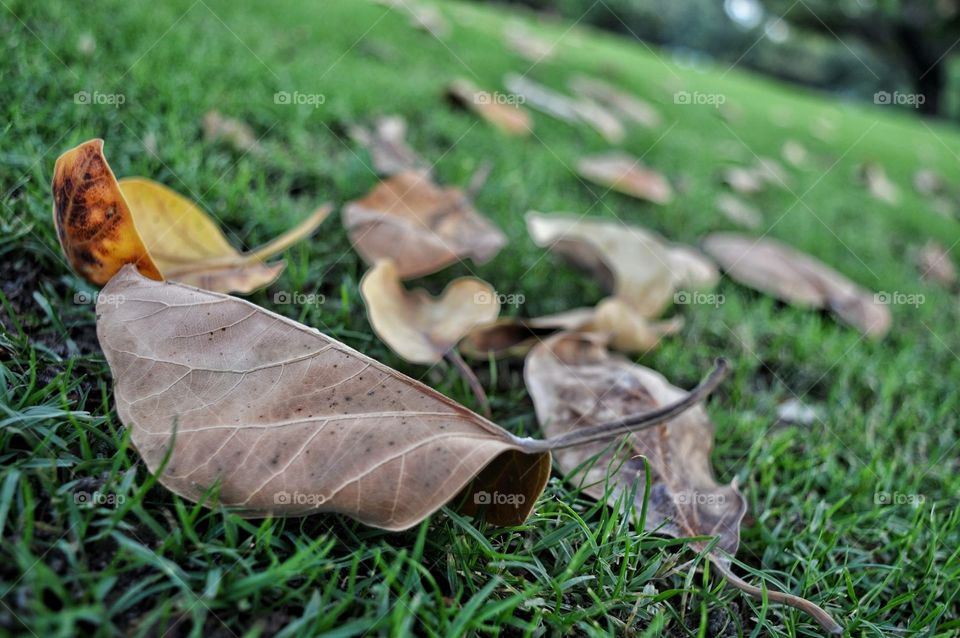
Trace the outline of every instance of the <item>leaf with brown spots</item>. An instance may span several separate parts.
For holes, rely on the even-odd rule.
[[[461,493],[470,512],[487,503],[486,520],[499,524],[519,524],[529,515],[549,476],[551,450],[590,442],[668,419],[700,402],[719,381],[717,373],[695,391],[663,409],[559,439],[538,440],[515,436],[439,393],[317,331],[237,298],[170,282],[153,282],[128,265],[109,281],[97,303],[97,334],[113,375],[118,416],[130,431],[132,442],[151,472],[160,472],[160,483],[184,498],[209,505],[208,495],[216,492],[220,503],[247,517],[337,512],[382,529],[403,530],[416,524]],[[484,499],[484,492],[495,491],[513,498]]]
[[[834,633],[840,628],[824,610],[809,601],[775,591],[762,592],[733,574],[731,558],[738,551],[741,522],[748,507],[734,480],[730,485],[718,485],[711,468],[710,458],[715,430],[702,406],[697,406],[657,426],[636,430],[622,437],[614,437],[554,452],[559,469],[585,494],[616,507],[627,506],[645,521],[645,530],[678,538],[707,536],[717,539],[712,548],[709,541],[692,541],[689,547],[698,552],[710,549],[708,556],[730,583],[749,594],[788,604],[812,614],[824,628]],[[684,396],[684,391],[674,386],[658,372],[607,353],[604,341],[595,335],[562,332],[534,348],[527,357],[524,377],[543,431],[551,439],[576,436],[578,432],[634,414],[655,410]]]
[[[103,285],[125,264],[134,264],[146,275],[156,279],[171,279],[218,291],[250,292],[275,280],[285,263],[265,264],[266,260],[307,236],[329,215],[330,206],[321,207],[299,225],[264,246],[247,253],[241,253],[231,246],[215,222],[192,202],[165,186],[144,178],[126,178],[118,182],[103,155],[103,141],[96,138],[63,154],[56,162],[52,187],[54,195],[54,221],[64,254],[77,272],[93,283]]]
[[[458,188],[442,188],[433,183],[427,175],[409,170],[381,182],[365,197],[348,203],[342,212],[342,218],[354,247],[367,263],[372,265],[383,259],[393,260],[402,280],[433,273],[459,260],[470,258],[479,263],[487,262],[507,243],[504,234],[473,207],[465,193]]]

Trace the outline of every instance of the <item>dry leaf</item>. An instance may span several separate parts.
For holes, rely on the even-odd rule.
[[[512,23],[504,29],[504,40],[508,48],[529,60],[536,63],[547,61],[554,56],[556,44],[534,34],[522,24]]]
[[[463,277],[451,281],[438,298],[432,297],[426,290],[420,289],[408,292],[403,288],[394,262],[387,260],[378,263],[363,276],[360,286],[370,322],[377,335],[400,356],[413,363],[426,364],[437,363],[466,335],[475,327],[494,322],[497,318],[500,308],[496,292],[489,284],[473,277]]]
[[[523,136],[528,135],[533,131],[533,121],[528,111],[519,105],[515,101],[500,99],[500,94],[491,94],[476,87],[471,83],[461,79],[450,84],[447,89],[446,94],[450,100],[461,107],[472,111],[507,134]]]
[[[238,152],[258,152],[262,150],[259,145],[257,136],[247,124],[237,119],[224,116],[215,109],[206,113],[203,118],[203,124],[204,138],[211,143],[224,142]]]
[[[329,215],[330,206],[321,207],[299,225],[259,249],[242,254],[231,246],[215,223],[190,201],[165,186],[144,178],[126,178],[118,182],[103,155],[103,141],[96,138],[65,153],[57,160],[52,187],[54,195],[54,219],[63,252],[77,272],[93,283],[103,285],[126,263],[135,264],[146,275],[156,279],[170,279],[221,291],[249,292],[268,284],[279,276],[285,263],[267,264],[263,262],[309,235]]]
[[[920,251],[917,257],[917,265],[923,279],[931,280],[945,287],[952,287],[957,281],[957,272],[948,252],[941,243],[931,240],[926,243]]]
[[[459,346],[464,353],[472,357],[485,359],[492,355],[496,358],[524,356],[537,341],[559,331],[574,331],[584,329],[592,323],[595,315],[595,308],[578,308],[559,313],[535,318],[512,317],[500,319],[491,324],[477,327],[466,336]]]
[[[572,91],[586,98],[594,100],[612,110],[616,115],[647,127],[653,128],[659,126],[662,122],[660,115],[652,105],[608,83],[598,79],[582,75],[578,75],[571,79],[569,85]]]
[[[913,185],[917,192],[926,196],[932,196],[942,194],[945,190],[945,185],[941,176],[931,169],[920,169],[915,172],[913,178]]]
[[[406,142],[407,124],[400,115],[380,117],[374,122],[372,130],[361,126],[351,127],[350,136],[369,150],[374,168],[380,175],[389,176],[406,171],[429,172],[429,167]]]
[[[718,539],[708,556],[732,584],[754,596],[791,604],[813,615],[831,633],[840,629],[829,615],[811,602],[774,591],[761,592],[733,574],[730,556],[737,554],[740,538],[740,526],[748,505],[735,484],[721,485],[714,479],[710,460],[715,428],[700,405],[662,424],[620,437],[553,452],[560,470],[587,495],[616,507],[622,505],[646,513],[644,529],[678,538],[706,536]],[[600,337],[564,332],[533,348],[526,360],[524,375],[541,426],[548,437],[569,436],[583,428],[656,409],[685,394],[657,372],[610,355]],[[704,551],[710,546],[706,541],[690,542],[694,551]],[[644,498],[648,470],[650,484],[649,499]]]
[[[661,174],[644,166],[640,159],[618,152],[612,152],[603,154],[587,156],[580,159],[576,166],[577,171],[582,177],[601,185],[631,196],[661,204],[669,203],[673,197],[673,190],[668,180]]]
[[[782,145],[781,154],[785,161],[796,167],[803,167],[807,162],[809,154],[804,146],[799,142],[795,140],[788,140]]]
[[[727,219],[736,224],[753,229],[759,228],[763,222],[763,217],[757,209],[743,200],[733,195],[726,193],[722,193],[717,196],[716,203],[717,208]]]
[[[872,162],[868,162],[863,164],[859,167],[860,177],[867,187],[868,192],[876,199],[891,205],[899,204],[900,198],[899,188],[891,181],[883,167],[878,164]]]
[[[510,92],[523,98],[525,103],[554,117],[571,124],[585,123],[599,133],[610,143],[620,143],[625,136],[625,130],[622,124],[614,114],[592,100],[574,99],[516,73],[512,73],[505,76],[504,84]]]
[[[741,167],[731,167],[724,170],[722,174],[723,181],[731,187],[736,192],[747,195],[754,194],[762,191],[765,185],[764,181],[760,175],[753,169]]]
[[[425,175],[415,172],[404,172],[381,182],[364,198],[350,202],[342,211],[343,221],[355,248],[369,265],[388,258],[396,263],[400,278],[406,279],[433,273],[459,260],[470,258],[479,263],[488,262],[506,243],[506,238],[494,225],[476,211],[461,190],[454,188],[440,188]]]
[[[816,407],[805,403],[798,399],[789,399],[778,405],[777,410],[777,416],[779,421],[786,423],[801,425],[810,425],[821,419],[821,410]]]
[[[607,335],[612,348],[629,353],[644,353],[656,347],[665,336],[670,336],[679,332],[684,323],[681,316],[662,321],[654,321],[641,316],[628,302],[616,297],[610,297],[603,300],[597,305],[593,321],[583,329]]]
[[[376,0],[377,3],[408,15],[410,25],[415,28],[426,32],[441,40],[447,37],[450,32],[450,27],[443,15],[436,7],[421,4],[408,0]]]
[[[743,284],[787,302],[803,307],[828,309],[870,337],[882,337],[888,332],[891,322],[889,310],[878,296],[862,288],[818,260],[772,239],[760,239],[732,233],[715,233],[704,239],[703,248],[731,277]]]
[[[704,288],[711,286],[719,278],[716,269],[706,258],[687,247],[670,244],[652,233],[641,228],[611,221],[586,219],[565,215],[546,215],[531,210],[526,216],[528,231],[535,243],[556,252],[574,264],[592,273],[606,290],[627,302],[644,318],[657,318],[672,301],[675,290],[679,287]]]
[[[550,474],[550,450],[592,441],[672,418],[703,399],[718,384],[723,371],[719,370],[693,392],[665,409],[551,441],[515,436],[437,392],[312,329],[237,298],[169,282],[152,282],[127,265],[107,285],[97,304],[97,334],[112,373],[118,415],[131,434],[131,440],[150,472],[159,472],[160,483],[186,499],[210,505],[210,495],[217,495],[220,503],[250,517],[338,512],[379,528],[399,531],[415,525],[462,492],[469,513],[486,504],[485,517],[494,524],[519,524],[529,515]],[[511,498],[488,499],[492,491]]]

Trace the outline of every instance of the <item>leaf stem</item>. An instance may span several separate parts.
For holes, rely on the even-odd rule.
[[[703,401],[715,390],[727,375],[729,368],[728,362],[723,358],[718,358],[713,369],[700,383],[684,397],[672,403],[648,412],[628,416],[618,420],[609,422],[541,440],[526,438],[518,440],[524,451],[532,453],[551,451],[609,439],[620,435],[643,430],[659,425],[675,417]]]
[[[473,370],[463,359],[455,349],[451,349],[445,354],[445,358],[456,368],[468,383],[472,391],[480,405],[481,411],[485,417],[491,418],[491,410],[488,398],[479,380]]]

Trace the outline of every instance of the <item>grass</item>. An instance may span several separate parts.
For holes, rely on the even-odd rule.
[[[420,282],[436,292],[453,276],[475,273],[506,294],[523,293],[525,306],[506,310],[531,316],[596,302],[602,294],[590,280],[537,249],[526,235],[522,214],[529,209],[619,217],[693,244],[707,231],[731,228],[713,207],[722,167],[778,156],[785,139],[798,140],[812,152],[808,170],[790,169],[790,189],[770,189],[756,197],[772,236],[808,251],[872,290],[924,295],[925,304],[892,306],[896,326],[884,341],[870,342],[828,316],[786,307],[725,280],[719,308],[675,307],[688,323],[681,336],[640,360],[689,388],[720,354],[733,360],[734,373],[709,406],[718,431],[713,460],[720,481],[738,480],[750,504],[738,559],[748,578],[804,596],[831,610],[853,636],[953,636],[960,633],[960,485],[956,380],[960,374],[957,296],[918,280],[911,252],[931,236],[951,247],[960,237],[957,220],[940,215],[908,185],[916,168],[931,167],[954,185],[960,178],[960,131],[883,108],[851,105],[724,68],[694,69],[615,37],[564,24],[531,25],[561,45],[557,58],[534,66],[501,48],[499,35],[513,10],[458,4],[439,5],[453,27],[444,43],[410,27],[405,17],[378,5],[335,0],[309,5],[286,1],[242,9],[225,0],[73,3],[3,0],[0,10],[1,149],[0,342],[0,634],[44,636],[359,636],[366,635],[799,636],[819,633],[808,617],[742,597],[722,584],[685,542],[645,533],[615,510],[580,497],[555,475],[527,524],[503,530],[444,511],[404,534],[381,533],[337,516],[253,521],[186,503],[155,484],[141,464],[112,408],[110,374],[95,341],[91,289],[64,266],[51,223],[49,181],[57,154],[87,139],[101,136],[116,174],[150,176],[199,201],[222,221],[237,245],[254,246],[288,227],[322,201],[347,202],[376,184],[366,155],[345,137],[346,126],[386,112],[408,117],[413,146],[433,161],[442,182],[462,185],[485,160],[494,168],[476,203],[509,235],[512,244],[487,266],[457,266]],[[495,90],[510,69],[561,89],[573,70],[600,75],[656,103],[667,122],[657,130],[633,129],[623,146],[671,177],[682,191],[673,204],[657,208],[581,183],[569,170],[579,155],[608,148],[596,134],[537,115],[534,139],[508,138],[441,101],[444,84],[459,76]],[[370,331],[356,285],[364,270],[336,219],[330,219],[313,239],[289,250],[287,272],[253,301],[306,322],[474,407],[467,389],[452,370],[404,365]],[[538,433],[517,361],[481,369],[498,423],[515,432]],[[201,118],[210,108],[244,119],[262,136],[263,155],[244,154],[202,141]],[[855,181],[855,167],[866,160],[880,162],[904,193],[897,207],[875,202]],[[796,395],[820,407],[823,420],[807,426],[775,425],[777,403]],[[672,103],[679,89],[725,95],[725,109]],[[272,94],[281,90],[325,95],[321,108],[275,105]],[[278,290],[324,293],[328,303],[301,307],[272,303]],[[124,105],[77,105],[77,91],[124,94]],[[892,504],[876,503],[881,492],[898,495]]]

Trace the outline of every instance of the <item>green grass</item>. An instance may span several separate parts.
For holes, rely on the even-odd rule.
[[[723,68],[695,71],[622,39],[560,24],[533,27],[563,45],[556,59],[535,66],[502,49],[499,38],[509,10],[457,4],[439,5],[454,27],[445,44],[409,26],[405,17],[378,5],[344,1],[264,3],[244,10],[225,0],[72,3],[2,0],[0,8],[0,136],[2,332],[0,338],[0,635],[266,636],[459,635],[816,636],[818,628],[800,613],[743,598],[712,576],[686,542],[645,533],[614,510],[578,496],[556,475],[525,526],[503,530],[444,511],[404,534],[382,533],[337,516],[255,521],[185,503],[153,483],[113,411],[109,371],[95,342],[93,306],[75,303],[75,294],[92,291],[63,264],[50,219],[52,166],[57,154],[91,137],[102,137],[116,174],[150,176],[195,199],[221,220],[235,244],[253,247],[291,225],[323,200],[343,204],[376,184],[366,154],[345,137],[347,125],[395,111],[409,118],[412,142],[446,183],[461,184],[486,160],[494,169],[476,204],[504,229],[512,243],[489,265],[454,267],[421,282],[436,292],[453,276],[473,273],[527,301],[517,312],[534,315],[596,302],[602,295],[593,282],[535,247],[526,235],[522,214],[529,209],[619,217],[693,244],[708,231],[731,228],[713,207],[722,167],[777,156],[785,139],[799,140],[813,154],[809,170],[790,169],[790,189],[770,189],[756,198],[773,236],[808,251],[872,290],[923,294],[924,305],[892,307],[895,325],[887,339],[873,343],[825,315],[785,307],[724,279],[721,307],[673,309],[688,320],[682,335],[640,360],[689,388],[720,354],[733,360],[734,373],[709,406],[718,431],[714,462],[720,481],[739,480],[750,505],[739,555],[741,574],[814,600],[829,610],[856,636],[954,636],[960,633],[960,491],[958,393],[960,341],[956,295],[918,280],[911,252],[931,236],[951,247],[960,237],[957,221],[939,215],[909,187],[914,169],[932,167],[954,185],[960,180],[959,131],[883,109],[848,105]],[[581,183],[570,169],[579,155],[608,148],[596,134],[537,115],[535,138],[510,139],[441,100],[444,84],[459,76],[502,91],[502,75],[512,69],[560,89],[574,70],[600,75],[656,103],[667,121],[659,130],[633,129],[623,146],[668,175],[682,190],[673,204],[657,208]],[[364,268],[334,217],[310,240],[290,250],[286,274],[252,301],[302,320],[474,407],[475,403],[453,370],[405,365],[370,332],[356,285]],[[498,423],[515,432],[538,433],[519,362],[481,369]],[[266,153],[247,156],[203,141],[199,120],[210,108],[244,119],[262,136]],[[877,203],[854,181],[857,163],[881,162],[904,193],[900,206]],[[774,425],[776,403],[796,395],[821,407],[823,420],[808,426]],[[712,107],[674,105],[678,90],[724,94],[734,116],[728,122]],[[326,95],[321,108],[277,106],[272,94],[282,90]],[[299,307],[272,303],[275,291],[323,292],[328,303]],[[78,90],[126,96],[122,107],[74,104]],[[924,496],[922,504],[876,504],[877,492]],[[78,504],[77,494],[96,492],[113,502]],[[814,134],[824,118],[834,124],[828,140]],[[92,54],[77,46],[85,35],[96,40]]]

